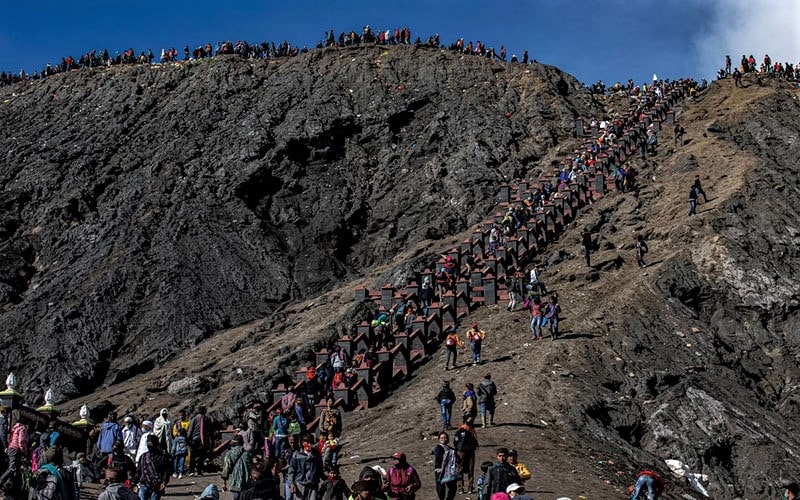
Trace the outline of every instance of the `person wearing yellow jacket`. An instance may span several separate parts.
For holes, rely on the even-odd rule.
[[[510,449],[508,456],[508,463],[516,468],[518,474],[520,478],[523,482],[529,480],[531,477],[531,472],[525,464],[518,461],[518,454],[516,450]]]

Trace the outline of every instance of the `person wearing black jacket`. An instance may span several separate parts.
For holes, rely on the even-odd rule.
[[[451,429],[451,423],[452,409],[455,399],[455,395],[451,388],[448,381],[443,381],[442,388],[437,395],[436,399],[440,406],[443,429]]]
[[[508,453],[508,448],[498,448],[496,452],[497,462],[488,469],[486,473],[486,478],[483,488],[483,497],[488,498],[493,494],[499,492],[505,493],[508,486],[515,483],[518,484],[522,483],[516,468],[507,463]]]

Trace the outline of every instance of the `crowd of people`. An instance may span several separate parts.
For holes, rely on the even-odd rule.
[[[242,40],[234,42],[230,41],[218,42],[215,47],[210,43],[201,44],[192,49],[186,44],[181,53],[174,47],[162,48],[158,57],[151,49],[139,51],[138,56],[132,47],[112,55],[107,49],[87,51],[76,60],[70,55],[61,58],[61,63],[55,64],[48,63],[44,68],[29,73],[22,69],[18,72],[10,71],[0,71],[0,86],[41,79],[60,73],[83,68],[92,68],[134,64],[148,64],[196,61],[223,55],[235,54],[248,59],[260,59],[294,57],[309,51],[309,47],[294,45],[285,40],[277,45],[273,42],[250,43]],[[325,32],[323,38],[316,43],[315,48],[319,49],[327,47],[346,47],[368,44],[388,46],[403,44],[408,45],[412,44],[436,48],[441,47],[439,34],[430,35],[425,41],[418,37],[412,41],[411,28],[373,29],[368,25],[359,31],[340,32],[338,37],[333,29]],[[504,45],[497,51],[479,41],[475,44],[471,41],[464,45],[464,38],[460,38],[446,48],[467,54],[506,61],[507,57]],[[522,54],[521,63],[528,64],[528,50]],[[511,62],[520,62],[516,55],[512,55]]]
[[[769,54],[765,54],[762,62],[759,66],[753,55],[746,56],[742,54],[739,66],[732,69],[732,61],[730,55],[726,55],[725,60],[725,67],[718,70],[717,75],[717,79],[724,79],[732,76],[736,86],[741,86],[741,76],[751,73],[764,76],[769,76],[782,79],[789,81],[800,81],[800,63],[793,65],[787,61],[783,63],[772,60]]]

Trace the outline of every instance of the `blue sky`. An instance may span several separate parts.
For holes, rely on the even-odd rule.
[[[138,53],[149,48],[159,55],[161,48],[176,47],[182,55],[182,47],[240,39],[252,42],[288,40],[295,45],[313,47],[328,28],[337,31],[360,30],[366,23],[376,28],[411,27],[413,39],[439,33],[443,43],[449,44],[459,37],[499,48],[504,44],[509,56],[528,50],[531,58],[561,68],[587,84],[601,79],[608,83],[634,78],[639,83],[650,80],[654,72],[663,78],[712,77],[728,52],[736,62],[743,52],[754,53],[759,61],[767,51],[776,60],[800,61],[800,0],[542,0],[486,2],[440,0],[383,2],[330,0],[317,2],[305,0],[212,2],[205,0],[161,2],[129,2],[44,0],[29,2],[4,2],[0,19],[0,70],[12,71],[41,69],[48,62],[55,64],[68,54],[77,59],[81,53],[106,48],[112,53],[132,47]]]

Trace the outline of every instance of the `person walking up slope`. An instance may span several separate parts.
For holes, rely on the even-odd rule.
[[[481,353],[482,343],[485,338],[485,332],[479,329],[477,323],[472,323],[471,328],[467,332],[467,336],[470,342],[473,358],[473,367],[482,362],[481,361]]]
[[[489,425],[494,425],[494,417],[496,405],[495,399],[497,392],[497,388],[495,384],[491,379],[491,374],[487,373],[479,385],[477,393],[480,406],[481,417],[482,423],[482,427],[485,428]]]

